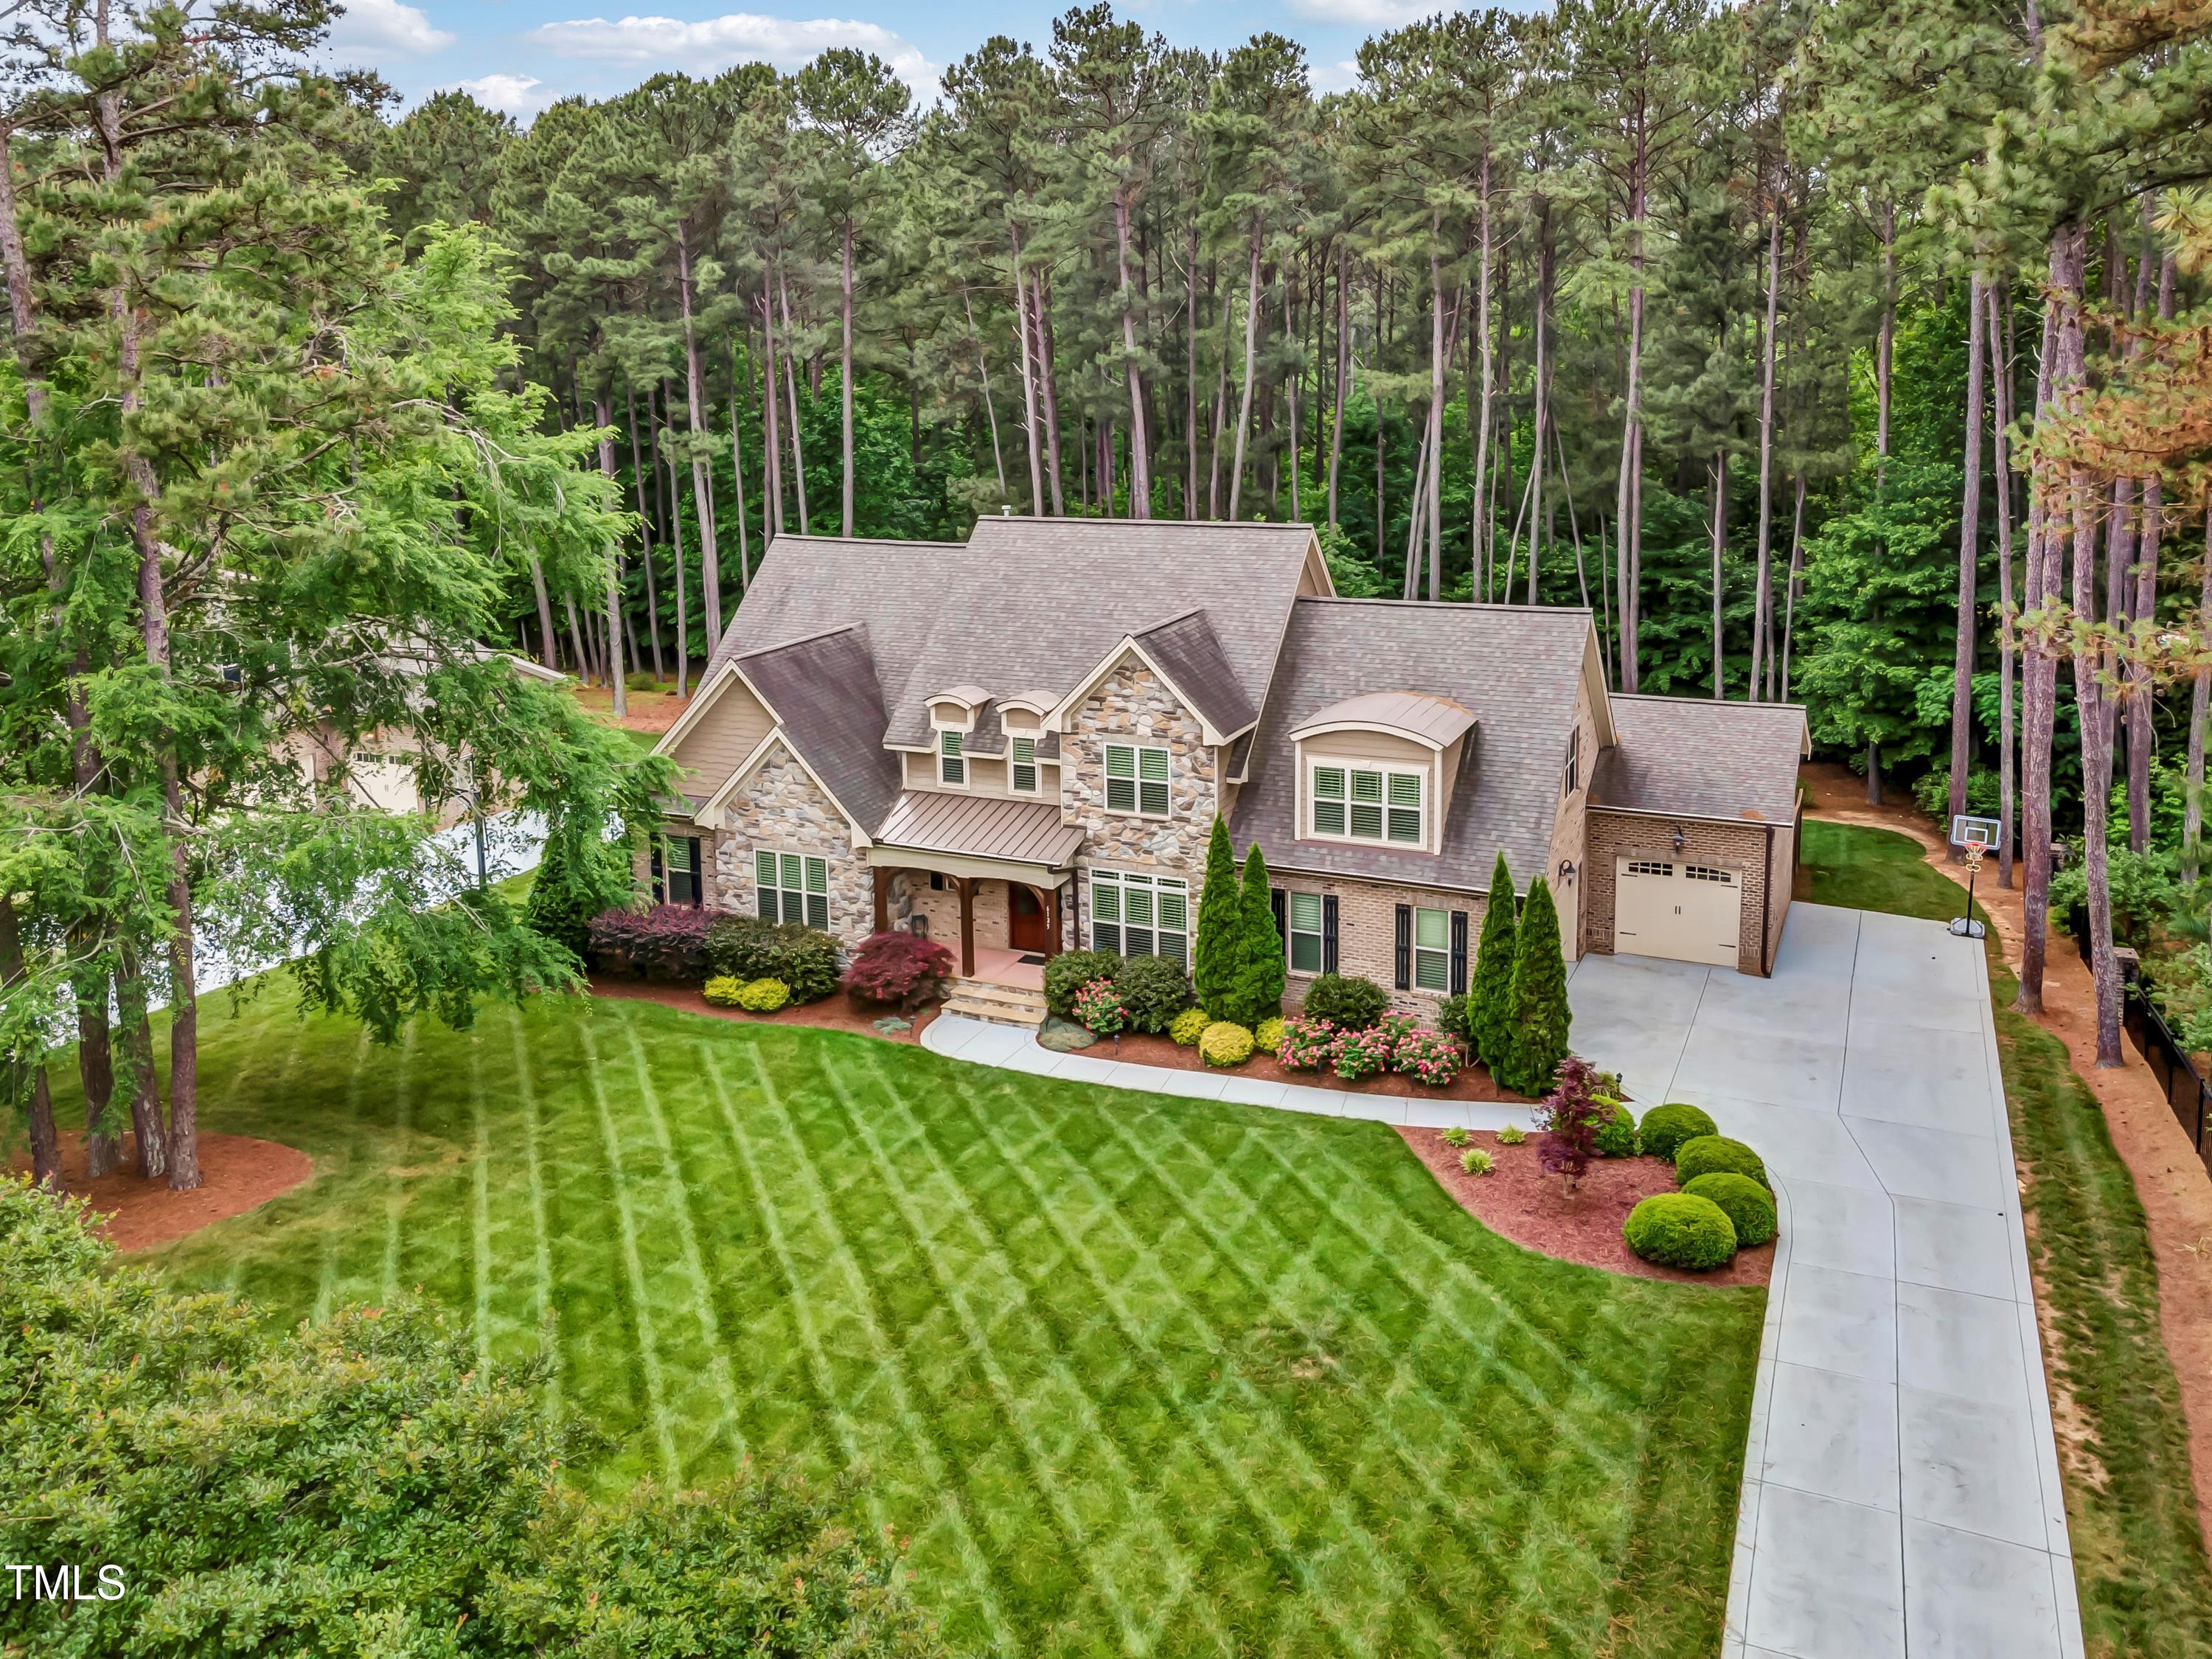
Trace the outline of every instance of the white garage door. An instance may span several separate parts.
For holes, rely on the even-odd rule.
[[[1615,951],[1620,952],[1735,967],[1738,960],[1738,938],[1742,896],[1740,872],[1730,869],[1681,860],[1622,858],[1617,860]]]

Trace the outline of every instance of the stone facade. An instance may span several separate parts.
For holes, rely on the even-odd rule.
[[[1336,896],[1339,902],[1338,973],[1370,979],[1390,994],[1392,1009],[1432,1021],[1441,995],[1412,988],[1395,989],[1395,910],[1398,904],[1467,913],[1469,976],[1487,901],[1481,896],[1350,879],[1322,878],[1277,870],[1273,884],[1285,890],[1310,892]],[[1312,975],[1294,972],[1287,975],[1285,1008],[1300,1006]]]
[[[707,903],[723,911],[757,913],[753,854],[762,848],[820,856],[827,860],[831,933],[848,948],[854,947],[872,931],[873,902],[872,876],[863,854],[853,847],[850,828],[838,809],[779,741],[745,784],[724,805],[722,828],[714,834]]]
[[[942,889],[933,888],[927,872],[914,871],[905,873],[910,897],[909,913],[927,916],[928,937],[953,952],[957,963],[961,940],[959,896],[949,881]],[[977,884],[973,902],[974,943],[977,948],[1008,948],[1009,890],[1007,882],[986,878]]]
[[[1583,867],[1585,892],[1583,949],[1611,955],[1614,948],[1615,885],[1619,858],[1686,859],[1741,872],[1741,893],[1737,966],[1739,972],[1759,975],[1769,972],[1790,896],[1785,888],[1790,866],[1792,840],[1789,826],[1772,826],[1773,874],[1768,870],[1769,826],[1762,823],[1733,823],[1611,813],[1600,809],[1589,811]],[[1681,853],[1674,853],[1672,837],[1678,828],[1684,836]]]

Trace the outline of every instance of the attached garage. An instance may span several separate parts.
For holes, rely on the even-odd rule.
[[[1613,950],[1617,952],[1734,967],[1738,965],[1745,891],[1741,872],[1727,866],[1680,859],[1623,856],[1615,860]]]

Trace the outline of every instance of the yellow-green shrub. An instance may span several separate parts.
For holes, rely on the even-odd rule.
[[[1199,1045],[1201,1058],[1208,1066],[1228,1066],[1241,1065],[1249,1059],[1255,1048],[1254,1034],[1244,1027],[1225,1021],[1218,1021],[1207,1027],[1201,1036]]]

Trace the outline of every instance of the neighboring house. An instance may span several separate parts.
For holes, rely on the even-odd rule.
[[[1224,813],[1240,854],[1256,841],[1273,872],[1293,1002],[1315,973],[1362,974],[1394,990],[1404,1007],[1464,989],[1496,854],[1504,849],[1517,884],[1544,875],[1558,896],[1567,953],[1621,951],[1768,971],[1790,901],[1796,847],[1796,766],[1808,739],[1798,707],[1613,696],[1587,610],[1338,599],[1308,526],[994,517],[979,520],[966,546],[782,536],[764,560],[685,713],[659,744],[687,779],[641,873],[660,898],[825,927],[849,945],[885,927],[926,932],[954,951],[965,1003],[1035,1012],[1033,988],[1045,957],[1078,945],[1188,961],[1209,831]]]

